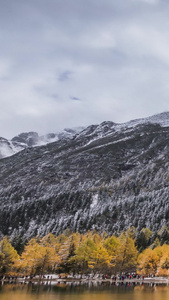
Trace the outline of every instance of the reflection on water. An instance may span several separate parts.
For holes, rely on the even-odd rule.
[[[79,285],[81,284],[74,284],[66,285],[62,284],[53,286],[51,285],[40,285],[42,286],[34,285],[9,285],[5,284],[7,285],[0,286],[0,300],[63,300],[124,300],[169,300],[169,286],[157,286],[151,287],[147,285],[141,286],[132,286],[123,285],[119,286],[103,284],[91,284],[90,286],[87,284]]]

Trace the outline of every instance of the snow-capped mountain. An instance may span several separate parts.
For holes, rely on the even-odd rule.
[[[78,128],[71,129],[67,128],[65,129],[61,132],[56,133],[52,133],[41,136],[36,132],[32,132],[22,133],[17,136],[16,136],[10,140],[8,140],[4,138],[0,138],[0,158],[11,156],[24,149],[30,147],[40,146],[43,145],[60,140],[60,139],[71,138],[83,129],[83,127],[76,127]]]
[[[70,138],[59,139],[58,141],[37,147],[30,147],[12,156],[0,160],[0,230],[3,235],[10,235],[13,240],[20,237],[25,239],[38,234],[46,234],[50,231],[57,234],[69,227],[73,231],[79,230],[83,232],[89,229],[95,229],[99,231],[105,230],[109,233],[116,232],[134,226],[139,230],[145,226],[156,232],[165,224],[169,226],[169,112],[162,114],[121,124],[116,124],[112,122],[104,122],[98,125],[89,126]]]
[[[4,138],[0,137],[0,158],[2,158],[10,156],[24,149],[26,146],[21,143],[13,142]]]

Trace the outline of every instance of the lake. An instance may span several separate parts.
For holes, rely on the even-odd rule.
[[[44,286],[19,284],[15,285],[11,285],[5,284],[4,286],[0,285],[0,300],[169,300],[169,286],[157,286],[151,287],[147,285],[141,286],[118,286],[120,287],[109,285],[110,286],[102,285],[95,286],[81,285],[52,285]]]

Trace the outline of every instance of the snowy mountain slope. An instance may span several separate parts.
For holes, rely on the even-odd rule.
[[[132,225],[139,229],[146,226],[155,232],[165,224],[169,225],[169,128],[167,124],[169,113],[158,116],[154,116],[145,121],[133,121],[120,126],[111,122],[104,122],[99,125],[91,125],[70,139],[61,139],[56,142],[37,147],[28,148],[11,157],[0,159],[0,230],[2,234],[9,234],[13,239],[20,236],[26,239],[37,234],[45,234],[50,231],[57,234],[68,227],[72,230],[79,230],[83,232],[89,229],[105,230],[110,233],[124,229]]]
[[[66,128],[61,132],[55,133],[51,133],[41,136],[36,132],[32,132],[22,133],[15,137],[10,140],[0,137],[0,159],[10,156],[28,147],[40,146],[45,145],[49,143],[55,142],[61,139],[72,138],[81,131],[81,135],[87,135],[90,144],[93,136],[93,140],[97,139],[103,136],[106,136],[112,133],[112,130],[117,131],[115,132],[126,130],[138,125],[145,124],[159,124],[163,127],[169,126],[169,112],[165,112],[163,113],[146,118],[132,120],[128,122],[120,124],[117,124],[113,122],[104,122],[98,125],[93,125],[86,128],[82,127],[77,127],[72,129]]]
[[[163,127],[168,127],[169,125],[169,112],[166,112],[158,114],[145,118],[133,120],[127,123],[123,123],[125,124],[129,124],[136,125],[148,123],[154,124],[158,124],[162,126]]]
[[[67,128],[65,129],[61,132],[56,133],[52,133],[41,136],[39,136],[37,132],[34,132],[22,133],[15,137],[11,139],[13,140],[8,140],[4,138],[0,138],[0,158],[4,158],[10,156],[11,156],[24,149],[28,147],[40,146],[43,145],[60,140],[60,139],[71,138],[83,129],[83,127],[76,127],[78,128],[71,129]]]
[[[6,157],[10,156],[24,149],[25,149],[26,145],[21,143],[15,142],[13,142],[4,138],[0,137],[0,159]]]
[[[169,112],[165,112],[160,114],[155,115],[145,118],[138,119],[132,120],[128,122],[124,123],[116,123],[108,121],[109,122],[104,122],[98,125],[92,125],[84,129],[80,134],[82,134],[90,136],[94,134],[95,135],[98,137],[106,136],[112,133],[112,130],[116,131],[116,132],[129,130],[129,131],[133,129],[133,127],[140,125],[151,124],[158,124],[162,127],[168,127],[169,125]]]

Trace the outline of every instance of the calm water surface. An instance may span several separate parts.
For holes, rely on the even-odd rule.
[[[165,286],[152,287],[146,286],[124,287],[123,285],[122,287],[108,286],[109,287],[103,286],[92,287],[84,286],[41,286],[39,287],[35,285],[4,285],[0,287],[0,300],[62,300],[169,300],[169,287]]]

